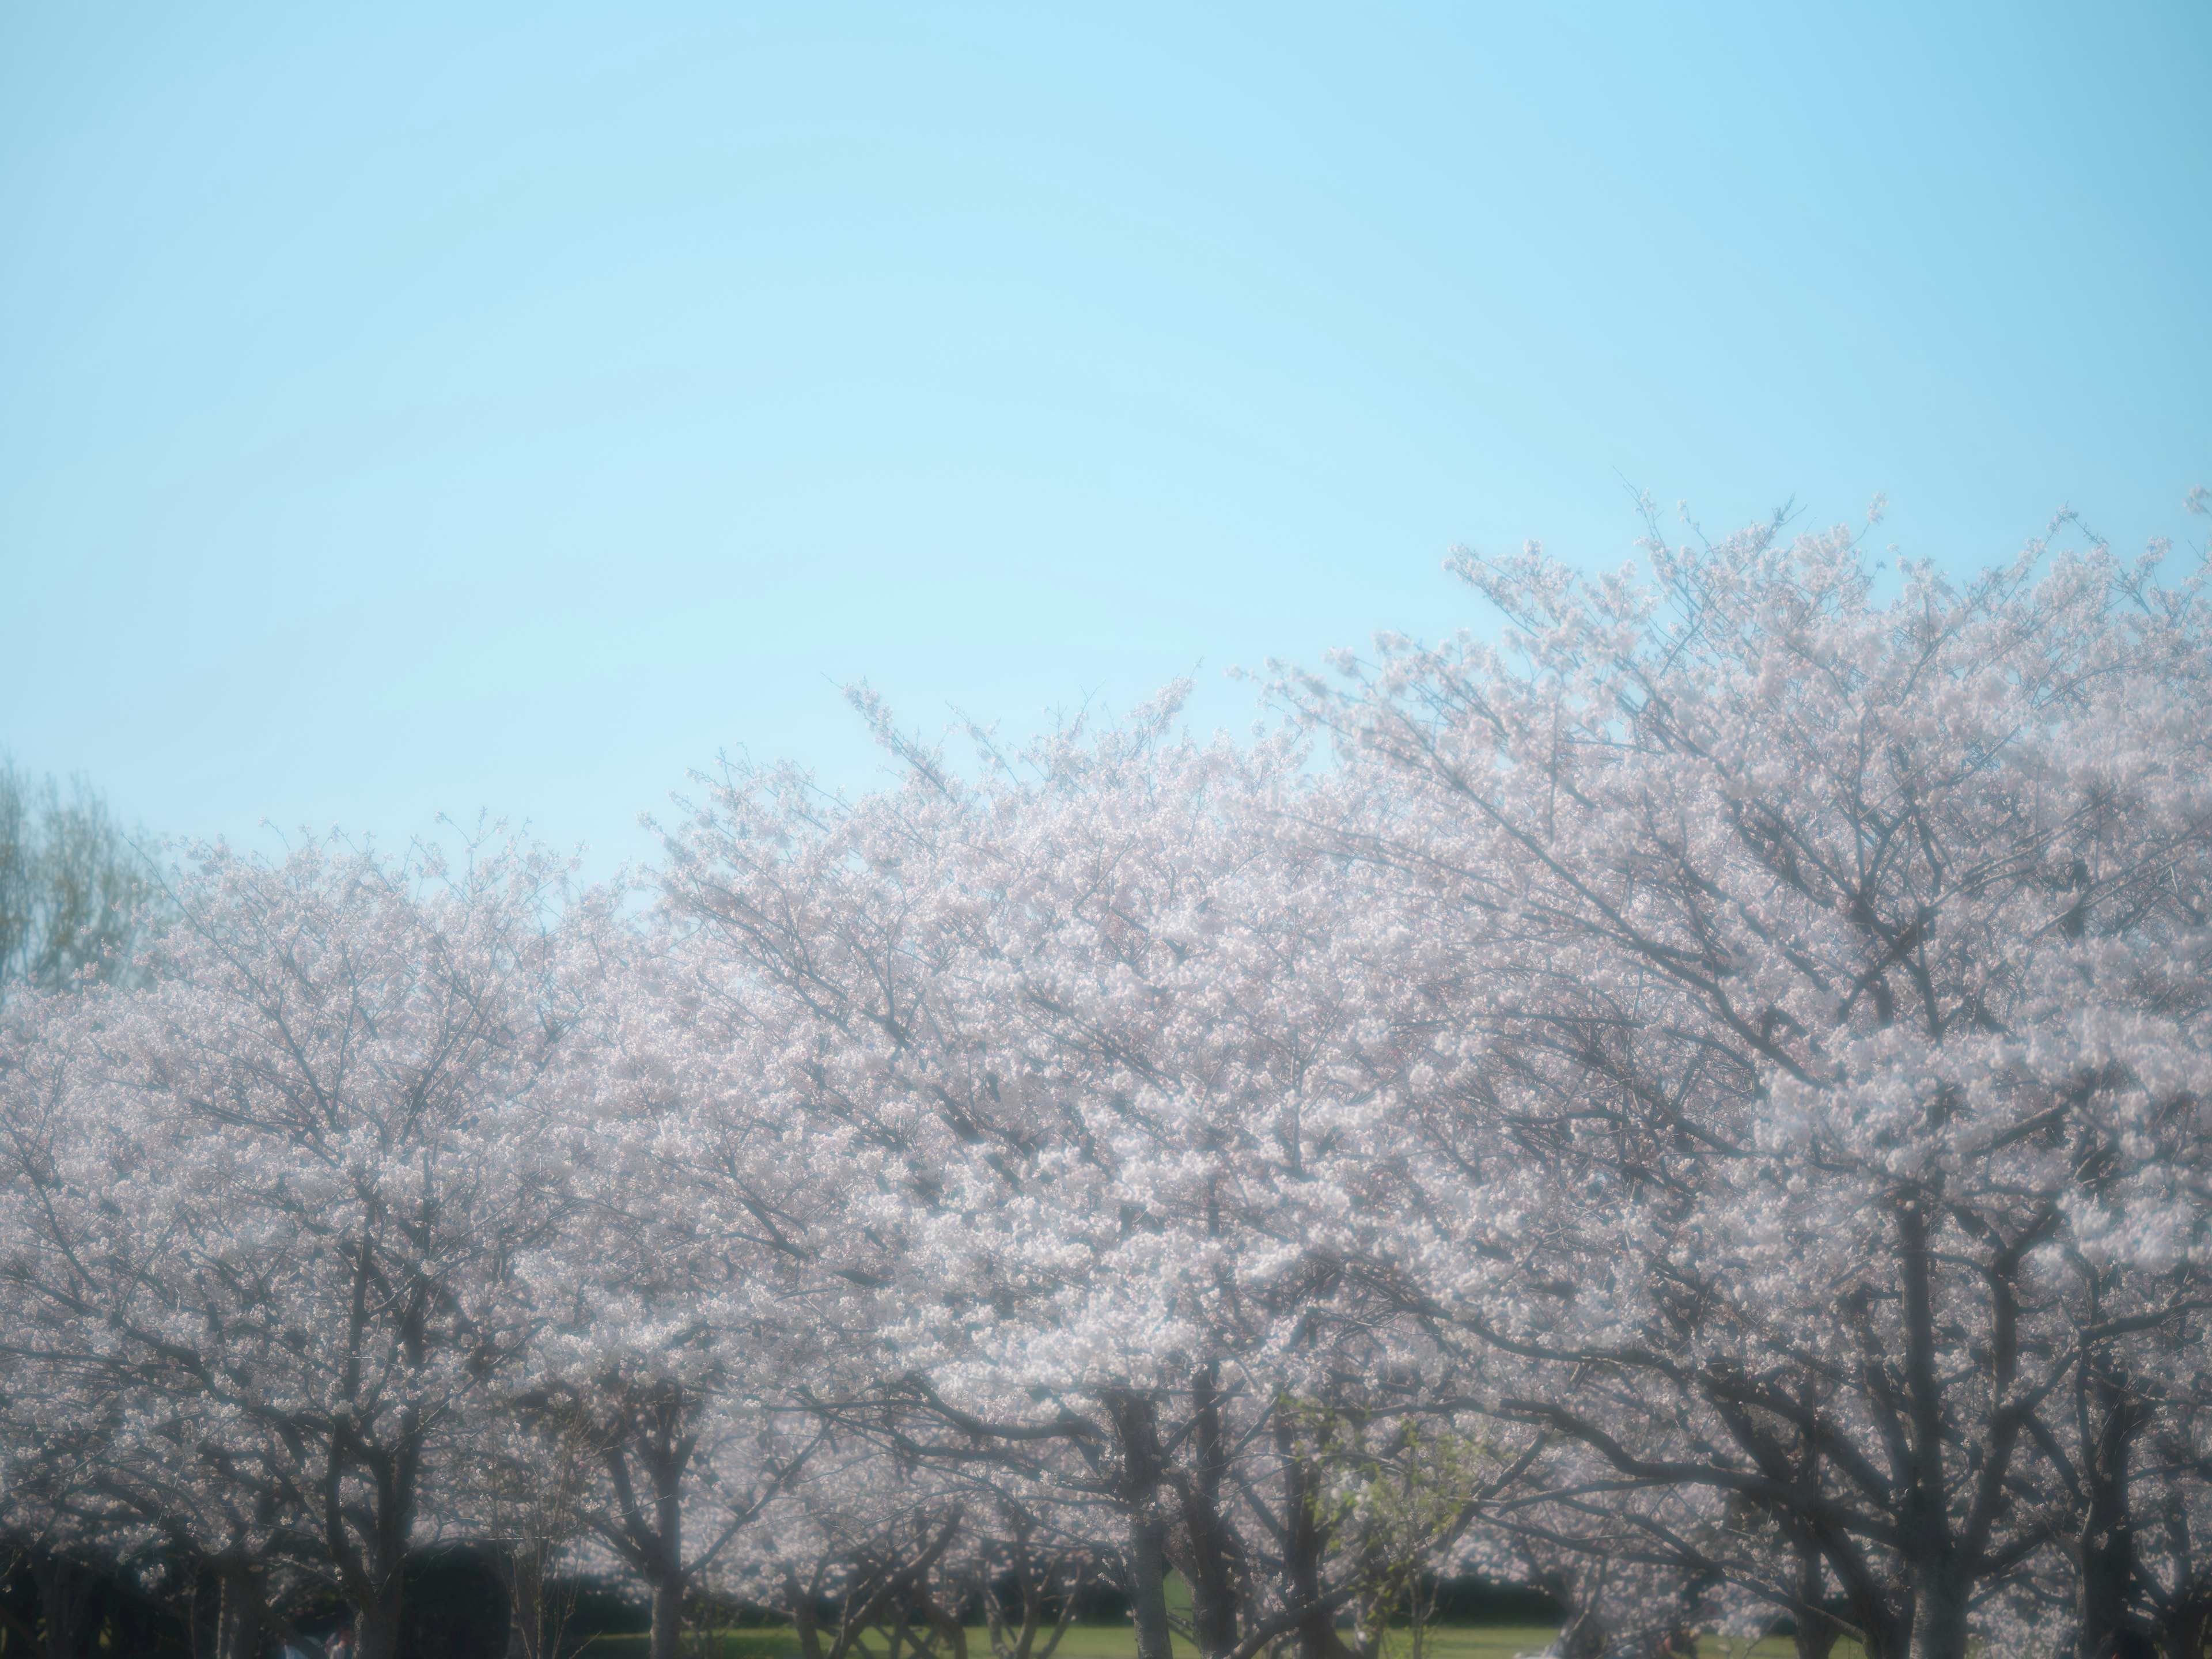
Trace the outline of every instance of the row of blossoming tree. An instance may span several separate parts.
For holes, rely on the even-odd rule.
[[[1443,1574],[1540,1584],[1564,1606],[1563,1653],[1659,1652],[1689,1628],[1790,1629],[1806,1659],[1849,1639],[1880,1659],[2158,1650],[2201,1659],[2212,1613],[2212,636],[2203,575],[2040,549],[1964,586],[1912,568],[1881,601],[1852,538],[1763,533],[1692,550],[1647,543],[1650,578],[1583,579],[1537,554],[1456,567],[1505,619],[1494,640],[1401,641],[1270,686],[1277,720],[1245,744],[1178,736],[1173,702],[955,768],[860,698],[900,776],[862,798],[824,794],[800,770],[725,769],[683,806],[641,886],[585,892],[526,844],[390,858],[325,842],[273,862],[204,847],[174,866],[168,924],[142,982],[15,997],[0,1050],[0,1519],[38,1564],[50,1641],[91,1571],[220,1585],[219,1653],[249,1659],[317,1590],[350,1607],[364,1656],[396,1651],[410,1553],[458,1540],[497,1558],[524,1659],[549,1648],[544,1585],[586,1568],[623,1576],[651,1603],[654,1659],[677,1653],[686,1607],[737,1601],[788,1615],[808,1659],[965,1652],[977,1620],[1006,1659],[1042,1659],[1091,1576],[1127,1597],[1140,1659],[1165,1659],[1188,1586],[1187,1636],[1208,1659],[1371,1657]]]

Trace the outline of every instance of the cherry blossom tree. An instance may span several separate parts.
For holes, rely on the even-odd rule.
[[[1308,1397],[1348,1404],[1382,1375],[1395,1407],[1422,1395],[1421,1333],[1343,1269],[1366,1258],[1356,1200],[1374,1072],[1392,1064],[1387,1030],[1365,1050],[1364,963],[1331,924],[1363,897],[1358,865],[1268,826],[1311,793],[1296,744],[1198,746],[1170,738],[1172,699],[1116,728],[1069,731],[1012,757],[985,745],[974,783],[872,714],[904,770],[901,787],[853,803],[820,796],[793,771],[732,775],[671,842],[669,905],[763,1002],[755,1018],[784,1046],[790,1112],[846,1128],[870,1176],[847,1196],[846,1275],[879,1285],[872,1378],[854,1395],[816,1403],[848,1431],[887,1432],[898,1452],[1055,1491],[1115,1522],[1096,1542],[1119,1555],[1144,1654],[1168,1651],[1164,1561],[1193,1586],[1194,1638],[1209,1653],[1248,1655],[1296,1630],[1311,1654],[1334,1651],[1334,1617],[1370,1583],[1371,1534],[1332,1571],[1323,1557],[1350,1537],[1315,1522],[1316,1484],[1289,1414]]]
[[[125,1446],[109,1470],[156,1466],[175,1491],[161,1505],[165,1522],[224,1575],[224,1632],[237,1654],[255,1650],[273,1528],[285,1528],[357,1609],[362,1654],[386,1659],[398,1638],[406,1553],[417,1534],[425,1467],[444,1455],[460,1401],[514,1354],[531,1325],[510,1267],[560,1216],[565,1171],[542,1156],[522,1103],[560,1036],[544,904],[560,872],[527,849],[481,851],[457,869],[428,849],[398,861],[334,845],[308,844],[274,866],[209,847],[176,881],[179,914],[150,986],[48,1004],[30,1058],[6,1069],[9,1159],[0,1218],[0,1281],[12,1351],[64,1404],[128,1390]],[[59,1131],[33,1138],[22,1127],[52,1119]]]
[[[963,1616],[975,1585],[959,1559],[973,1536],[966,1526],[966,1495],[936,1469],[897,1457],[867,1438],[840,1435],[821,1447],[805,1479],[774,1496],[765,1524],[731,1562],[725,1582],[749,1603],[782,1613],[791,1620],[805,1659],[841,1659],[870,1651],[869,1638],[880,1638],[890,1659],[911,1645],[918,1659],[967,1659],[968,1642]]]
[[[1447,1568],[1525,1578],[1559,1596],[1576,1659],[1678,1651],[1695,1627],[1794,1628],[1800,1658],[1963,1659],[1970,1650],[2100,1659],[2143,1637],[2197,1659],[2212,1620],[2212,651],[2204,575],[2044,546],[1972,581],[1872,571],[1848,532],[1672,546],[1654,525],[1643,574],[1582,577],[1540,555],[1457,561],[1503,629],[1279,678],[1280,720],[1242,744],[1179,733],[1181,687],[1120,722],[1078,720],[1012,751],[981,730],[963,765],[855,696],[896,768],[887,787],[847,798],[788,766],[702,777],[636,885],[578,895],[560,864],[522,844],[386,857],[326,841],[270,863],[202,848],[176,872],[143,979],[10,992],[0,1033],[0,1524],[37,1553],[54,1640],[93,1572],[213,1577],[226,1659],[252,1654],[310,1583],[341,1591],[374,1659],[398,1640],[409,1552],[434,1540],[489,1543],[509,1590],[514,1659],[540,1659],[546,1575],[588,1556],[650,1601],[653,1659],[674,1659],[686,1614],[742,1601],[788,1615],[809,1658],[965,1659],[979,1613],[997,1659],[1048,1659],[1085,1581],[1110,1571],[1127,1590],[1139,1659],[1170,1659],[1170,1571],[1191,1591],[1185,1634],[1209,1659],[1374,1659]]]
[[[654,1659],[672,1659],[694,1583],[711,1577],[774,1498],[805,1473],[820,1425],[792,1396],[807,1386],[835,1389],[847,1329],[868,1323],[865,1288],[842,1272],[852,1164],[844,1128],[794,1114],[780,1076],[785,1060],[761,1016],[759,991],[665,928],[602,936],[600,1002],[586,1041],[572,1045],[550,1129],[574,1179],[576,1204],[559,1237],[520,1266],[544,1322],[518,1376],[512,1407],[531,1419],[562,1424],[581,1437],[593,1475],[580,1494],[579,1521],[647,1588]]]
[[[1448,969],[1407,990],[1437,1010],[1437,1052],[1397,1105],[1416,1204],[1392,1256],[1408,1308],[1459,1340],[1491,1412],[1579,1442],[1629,1482],[1705,1486],[1765,1514],[1832,1578],[1849,1611],[1790,1604],[1803,1621],[1833,1620],[1876,1655],[1956,1659],[1995,1592],[2051,1542],[2039,1495],[2057,1479],[2077,1491],[2075,1650],[2099,1652],[2129,1601],[2125,1453],[2158,1419],[2119,1352],[2124,1337],[2181,1331],[2199,1312],[2207,1256],[2206,845],[2212,829],[2203,577],[2164,585],[2156,564],[2042,550],[1957,590],[1921,567],[1882,605],[1850,536],[1753,534],[1706,550],[1647,544],[1655,580],[1582,580],[1537,554],[1458,568],[1509,619],[1504,639],[1425,649],[1390,638],[1341,691],[1308,678],[1285,682],[1290,704],[1401,799],[1373,854],[1421,893]],[[2069,1458],[2057,1425],[2069,1400],[2088,1428]]]

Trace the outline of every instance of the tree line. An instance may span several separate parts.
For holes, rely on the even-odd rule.
[[[1210,1659],[1371,1659],[1449,1573],[1541,1586],[1564,1607],[1563,1655],[1680,1653],[1694,1631],[1790,1631],[1802,1659],[1849,1639],[1878,1659],[2203,1653],[2212,1616],[2212,650],[2203,571],[2040,546],[1970,581],[1870,570],[1854,537],[1765,528],[1710,546],[1645,541],[1645,574],[1580,575],[1540,553],[1455,561],[1503,627],[1268,674],[1269,720],[1243,744],[1182,734],[1177,698],[1009,749],[980,729],[959,763],[856,693],[897,775],[874,793],[827,793],[801,768],[724,764],[664,817],[653,865],[597,888],[538,845],[495,834],[391,855],[331,838],[263,860],[216,844],[175,849],[113,915],[138,940],[131,973],[32,975],[0,1026],[0,1523],[45,1572],[46,1628],[66,1626],[72,1571],[220,1586],[216,1651],[247,1659],[335,1595],[367,1659],[397,1650],[411,1554],[465,1541],[499,1564],[519,1659],[557,1644],[548,1583],[596,1572],[649,1602],[653,1659],[673,1659],[686,1617],[738,1603],[788,1617],[807,1659],[965,1655],[978,1616],[1001,1659],[1045,1659],[1089,1583],[1126,1598],[1140,1659],[1167,1659],[1176,1626]]]

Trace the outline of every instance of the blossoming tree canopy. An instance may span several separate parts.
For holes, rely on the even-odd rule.
[[[1721,1547],[1670,1539],[1684,1562],[1753,1579],[1803,1621],[1848,1629],[1875,1652],[1959,1653],[1993,1589],[2058,1535],[2070,1555],[2082,1653],[2123,1625],[2122,1498],[2154,1400],[2201,1386],[2202,1274],[2207,1261],[2206,884],[2212,800],[2203,578],[2170,587],[2103,556],[2015,565],[1955,592],[1923,568],[1885,606],[1841,535],[1783,548],[1753,536],[1705,552],[1652,546],[1656,584],[1579,580],[1537,555],[1459,568],[1510,619],[1504,640],[1424,650],[1393,641],[1342,690],[1300,679],[1288,695],[1405,801],[1389,849],[1453,951],[1451,1039],[1401,1118],[1425,1199],[1401,1248],[1407,1304],[1471,1341],[1470,1364],[1513,1362],[1490,1407],[1583,1443],[1626,1480],[1709,1486],[1759,1519]],[[1735,1563],[1748,1539],[1776,1561]]]
[[[1279,679],[1275,723],[1245,744],[1181,734],[1177,698],[958,764],[857,696],[898,769],[890,787],[847,799],[790,766],[704,776],[633,885],[583,893],[526,844],[390,859],[326,842],[267,862],[204,848],[177,872],[143,981],[16,994],[0,1028],[0,1521],[47,1576],[55,1630],[88,1573],[221,1584],[220,1650],[238,1659],[332,1592],[379,1659],[400,1640],[410,1550],[466,1540],[498,1563],[517,1659],[559,1645],[552,1582],[597,1574],[648,1603],[654,1659],[673,1659],[686,1623],[738,1600],[789,1618],[809,1659],[848,1659],[875,1640],[959,1659],[981,1626],[1000,1659],[1047,1659],[1085,1585],[1120,1586],[1141,1659],[1168,1659],[1177,1627],[1211,1659],[1379,1659],[1395,1620],[1427,1616],[1438,1573],[1472,1571],[1543,1587],[1577,1656],[1679,1650],[1698,1630],[1793,1631],[1802,1659],[1850,1640],[1880,1659],[2110,1652],[2131,1641],[2200,1659],[2212,1619],[2207,1271],[2212,1271],[2211,665],[2203,575],[2042,549],[1970,583],[1869,572],[1849,535],[1646,547],[1648,573],[1584,577],[1535,552],[1457,565],[1504,626]]]
[[[108,1493],[226,1570],[226,1595],[252,1599],[271,1556],[307,1538],[361,1614],[365,1653],[390,1650],[425,1465],[452,1452],[442,1438],[460,1398],[526,1344],[534,1322],[507,1271],[515,1251],[542,1244],[560,1222],[566,1171],[543,1154],[528,1103],[557,1036],[546,983],[555,964],[539,905],[556,874],[533,854],[497,854],[459,873],[312,845],[273,867],[207,848],[176,892],[183,921],[167,935],[149,988],[51,1001],[37,1042],[7,1075],[11,1135],[5,1264],[15,1350],[59,1402],[120,1400],[105,1419],[121,1468],[149,1474]],[[234,1620],[250,1652],[258,1616]]]

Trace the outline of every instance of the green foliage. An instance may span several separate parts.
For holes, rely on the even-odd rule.
[[[1394,1620],[1407,1622],[1416,1656],[1424,1652],[1424,1632],[1433,1616],[1434,1563],[1469,1524],[1486,1473],[1494,1474],[1502,1461],[1488,1437],[1417,1416],[1369,1414],[1310,1401],[1285,1400],[1279,1408],[1295,1427],[1293,1457],[1313,1473],[1309,1501],[1318,1527],[1340,1540],[1363,1580],[1356,1601],[1357,1652],[1379,1654]]]
[[[1290,1401],[1285,1407],[1298,1430],[1298,1450],[1321,1469],[1323,1478],[1316,1492],[1316,1518],[1336,1530],[1353,1526],[1388,1553],[1425,1559],[1430,1549],[1462,1528],[1465,1507],[1498,1458],[1486,1437],[1435,1425],[1416,1416],[1383,1419],[1304,1401]]]
[[[76,982],[87,972],[107,980],[128,974],[147,927],[156,890],[148,866],[112,819],[102,798],[82,779],[73,779],[65,791],[54,778],[35,779],[0,758],[0,996],[18,984],[54,990]]]

